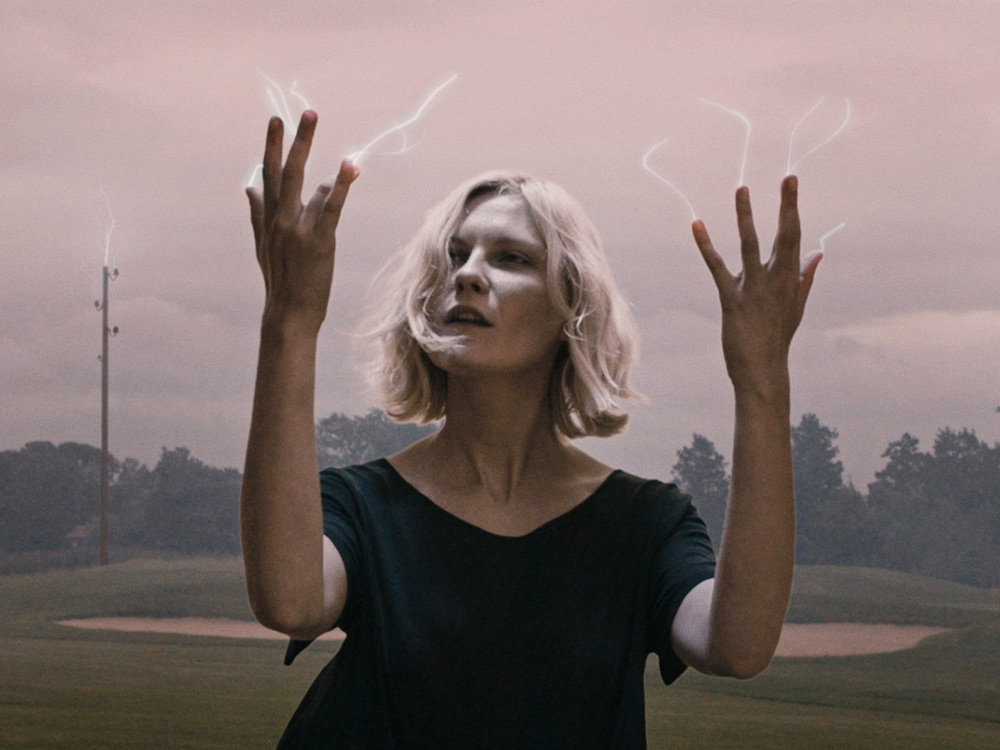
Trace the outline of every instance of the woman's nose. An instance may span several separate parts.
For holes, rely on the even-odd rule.
[[[487,271],[482,253],[474,251],[457,270],[455,276],[456,291],[460,292],[467,291],[477,293],[485,293],[489,287]]]

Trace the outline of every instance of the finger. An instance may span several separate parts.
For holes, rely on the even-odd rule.
[[[278,211],[278,217],[290,222],[296,219],[301,209],[301,195],[305,166],[309,153],[317,121],[316,112],[307,109],[302,115],[295,138],[291,146],[282,172]]]
[[[251,221],[257,247],[260,248],[260,242],[264,229],[264,208],[263,199],[259,191],[249,186],[246,191],[250,207]]]
[[[799,216],[797,206],[797,177],[788,175],[781,183],[781,203],[778,228],[772,252],[772,261],[774,265],[797,271],[799,269],[801,232]]]
[[[741,252],[744,275],[748,279],[759,273],[761,268],[759,245],[754,225],[748,188],[741,187],[737,190],[735,199],[736,205],[737,221],[741,244]]]
[[[335,182],[335,178],[331,178],[321,183],[317,188],[303,212],[302,217],[302,224],[305,226],[315,226],[318,218],[328,197],[334,186]]]
[[[336,228],[339,222],[343,206],[346,200],[351,185],[360,174],[360,169],[345,159],[341,164],[337,177],[322,207],[322,211],[317,221],[316,230],[319,241],[323,243],[332,242]]]
[[[714,248],[706,228],[701,220],[696,220],[692,225],[692,231],[695,241],[719,291],[720,297],[733,285],[733,278],[728,270],[724,261]]]
[[[272,117],[269,122],[263,164],[262,182],[263,188],[264,225],[267,226],[275,217],[278,207],[279,194],[281,183],[281,173],[283,130],[283,121],[278,117]]]
[[[814,281],[817,269],[823,257],[822,253],[818,251],[813,253],[805,260],[801,273],[801,277],[799,289],[799,306],[803,309]]]

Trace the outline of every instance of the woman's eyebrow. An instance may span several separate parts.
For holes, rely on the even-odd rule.
[[[499,232],[495,234],[489,232],[484,238],[487,243],[493,245],[514,245],[524,249],[533,249],[544,252],[545,248],[544,242],[534,237],[524,235],[512,234],[503,232]],[[467,240],[463,239],[458,232],[453,236],[453,240],[466,244],[469,244]]]

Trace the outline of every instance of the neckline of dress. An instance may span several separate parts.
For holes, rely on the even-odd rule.
[[[612,480],[624,472],[620,469],[614,469],[609,474],[589,495],[572,507],[522,535],[507,535],[495,533],[462,518],[447,510],[419,490],[403,477],[387,458],[380,458],[375,462],[388,470],[393,478],[424,503],[432,507],[434,511],[441,514],[452,522],[494,539],[515,541],[528,539],[556,525],[561,525],[569,518],[585,507],[590,505],[595,498],[604,492]]]

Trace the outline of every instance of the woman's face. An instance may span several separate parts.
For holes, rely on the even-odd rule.
[[[461,336],[464,342],[453,351],[432,354],[431,359],[439,367],[455,375],[515,374],[542,371],[547,378],[561,341],[563,323],[551,302],[548,289],[547,250],[524,199],[516,194],[489,194],[469,200],[465,213],[449,242],[450,271],[445,287],[437,297],[435,322],[442,333]]]

